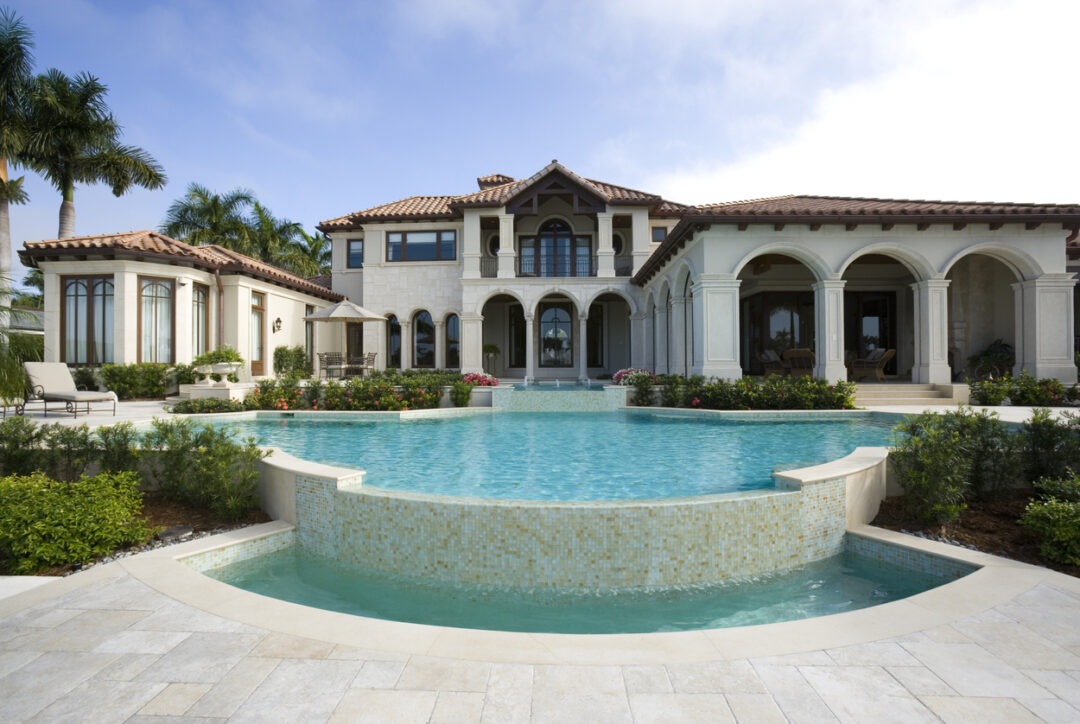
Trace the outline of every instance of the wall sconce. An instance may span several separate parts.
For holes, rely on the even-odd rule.
[[[272,328],[274,333],[276,333],[280,331],[282,327],[282,321],[280,317],[279,317],[274,320]]]

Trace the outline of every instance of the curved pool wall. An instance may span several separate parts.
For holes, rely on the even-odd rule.
[[[823,465],[775,473],[773,489],[688,498],[592,502],[516,501],[424,495],[364,487],[364,472],[310,463],[277,450],[261,463],[260,490],[263,506],[270,515],[296,524],[296,543],[313,552],[359,566],[445,581],[514,586],[625,588],[718,582],[796,566],[842,552],[846,529],[870,522],[886,492],[886,448],[859,448],[850,455]],[[811,417],[813,413],[727,413],[679,411],[687,415]],[[487,410],[457,410],[424,414],[497,414]],[[409,416],[420,413],[372,413]]]

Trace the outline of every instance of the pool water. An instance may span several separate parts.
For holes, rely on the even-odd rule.
[[[496,413],[463,417],[402,420],[275,418],[218,423],[308,461],[365,469],[365,486],[401,491],[457,496],[522,500],[572,501],[645,499],[698,496],[773,487],[772,471],[823,463],[848,455],[857,447],[887,445],[893,423],[858,414],[846,419],[818,420],[760,421],[619,412],[601,413]]]
[[[213,578],[255,593],[323,609],[381,619],[467,628],[527,632],[574,633],[642,633],[730,627],[769,623],[840,613],[898,600],[946,583],[946,579],[846,552],[802,567],[736,583],[624,591],[571,592],[546,589],[507,589],[407,579],[383,572],[357,569],[294,547],[207,571]]]

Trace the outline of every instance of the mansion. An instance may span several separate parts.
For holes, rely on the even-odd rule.
[[[964,379],[966,359],[999,339],[1014,347],[1017,371],[1075,382],[1076,284],[1069,256],[1080,232],[1080,206],[791,196],[690,207],[646,192],[585,178],[554,161],[527,179],[497,174],[478,178],[478,190],[458,196],[414,196],[324,221],[317,227],[334,241],[331,277],[306,280],[218,246],[194,247],[149,231],[24,243],[20,258],[45,273],[45,360],[82,364],[149,361],[181,363],[220,344],[231,344],[248,361],[247,376],[268,376],[274,347],[303,345],[317,362],[317,352],[374,353],[377,368],[449,368],[526,380],[604,379],[623,367],[730,378],[763,372],[762,355],[798,348],[812,351],[815,376],[845,380],[849,361],[892,349],[885,374],[895,379],[941,384]],[[345,297],[387,320],[350,325],[311,323],[305,316]]]

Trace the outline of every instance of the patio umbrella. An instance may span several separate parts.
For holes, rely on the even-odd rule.
[[[348,298],[305,317],[305,320],[316,322],[329,322],[360,323],[371,321],[386,321],[386,318],[348,300]],[[343,350],[347,353],[347,326],[346,329]]]

